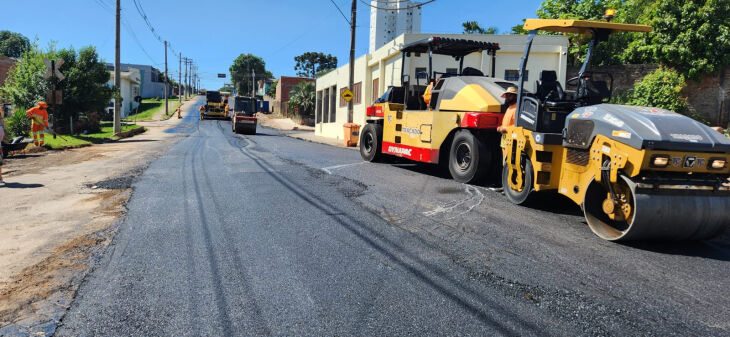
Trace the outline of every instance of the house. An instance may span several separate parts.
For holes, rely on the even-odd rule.
[[[137,69],[139,72],[141,81],[139,85],[140,89],[140,96],[143,98],[160,98],[164,97],[164,90],[165,86],[164,79],[164,73],[154,67],[147,65],[125,64],[121,64],[121,71],[125,72],[132,68]],[[107,63],[107,70],[114,71],[114,63]],[[172,88],[168,83],[168,95],[172,95]]]
[[[15,65],[16,61],[16,59],[0,55],[0,87],[2,87],[3,86],[8,75],[9,70]],[[6,103],[8,102],[4,102],[0,101],[0,104]]]
[[[302,82],[315,82],[315,79],[302,77],[295,77],[281,76],[278,80],[276,87],[276,96],[274,100],[271,105],[272,112],[277,113],[283,116],[287,115],[287,108],[291,90],[297,85]]]
[[[129,116],[132,111],[140,104],[133,99],[141,93],[141,83],[142,83],[140,71],[135,68],[129,67],[127,71],[122,71],[120,74],[121,85],[120,86],[120,92],[122,99],[122,104],[121,117],[123,118]],[[113,69],[110,73],[110,79],[108,83],[108,87],[113,87],[115,82],[115,75]],[[114,104],[114,99],[112,99],[109,108],[106,109],[113,112]]]
[[[524,51],[527,35],[444,34],[409,34],[405,33],[371,53],[355,59],[353,94],[353,122],[364,126],[366,109],[391,86],[400,86],[402,61],[401,47],[410,43],[436,36],[444,38],[462,39],[498,43],[500,47],[492,65],[492,58],[486,53],[474,53],[464,58],[464,67],[473,67],[491,76],[493,68],[496,76],[517,84],[519,64]],[[347,122],[348,104],[340,95],[349,86],[349,64],[346,64],[318,78],[316,84],[315,135],[339,139],[343,139],[343,124]],[[526,75],[526,88],[530,91],[542,70],[556,70],[560,81],[565,84],[567,65],[568,38],[561,35],[539,35],[535,37]],[[406,73],[414,80],[419,79],[426,86],[425,78],[415,75],[425,73],[428,66],[428,54],[416,54],[406,64]],[[457,73],[459,64],[450,57],[442,55],[433,55],[433,70],[442,73]]]

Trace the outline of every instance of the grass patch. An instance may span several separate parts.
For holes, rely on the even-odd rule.
[[[61,149],[71,147],[77,147],[108,142],[119,139],[113,135],[113,122],[101,122],[101,132],[82,135],[63,135],[54,139],[52,135],[47,133],[45,139],[45,146],[52,149]],[[122,131],[127,131],[137,127],[135,124],[122,124]],[[65,138],[66,140],[62,139],[61,137]]]
[[[173,103],[168,110],[168,114],[163,114],[163,120],[167,120],[174,116],[177,109],[179,107],[182,105],[178,100],[169,103]]]

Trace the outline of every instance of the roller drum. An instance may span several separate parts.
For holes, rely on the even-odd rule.
[[[693,195],[689,190],[687,194],[668,195],[664,194],[636,193],[636,185],[627,177],[621,176],[631,190],[633,201],[633,216],[630,222],[618,223],[609,219],[601,210],[601,192],[591,193],[587,191],[584,206],[584,213],[591,230],[600,237],[610,241],[627,240],[662,240],[669,241],[709,239],[719,234],[730,225],[730,197],[725,196]],[[605,189],[603,195],[605,199]]]

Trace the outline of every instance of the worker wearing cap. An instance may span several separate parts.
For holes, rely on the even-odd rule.
[[[503,134],[500,145],[503,151],[503,156],[506,156],[507,137],[506,133],[507,133],[509,127],[514,126],[515,122],[516,109],[517,97],[517,87],[511,86],[500,96],[505,99],[505,103],[508,107],[503,117],[502,125],[497,127],[497,131]]]
[[[46,110],[48,106],[45,102],[41,101],[34,107],[26,111],[26,115],[30,118],[32,122],[31,127],[31,131],[33,138],[35,146],[43,146],[45,134],[44,133],[45,129],[48,128],[48,114]]]

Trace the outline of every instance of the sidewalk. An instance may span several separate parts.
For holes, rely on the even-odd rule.
[[[258,116],[260,125],[279,130],[286,136],[306,141],[325,144],[333,146],[355,150],[359,150],[359,147],[344,147],[344,141],[328,137],[318,136],[314,134],[314,127],[303,125],[299,125],[289,118],[274,118],[268,115],[259,113]]]

